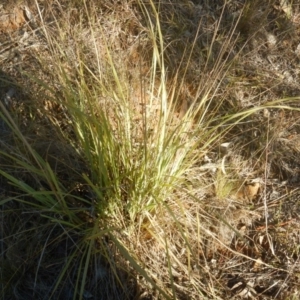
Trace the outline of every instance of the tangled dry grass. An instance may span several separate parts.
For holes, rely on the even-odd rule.
[[[0,9],[0,58],[1,62],[0,87],[0,298],[6,299],[298,299],[300,274],[299,252],[300,246],[300,146],[299,63],[300,5],[294,1],[184,1],[82,1],[69,0],[10,1]]]

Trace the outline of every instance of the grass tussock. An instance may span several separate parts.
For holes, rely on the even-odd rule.
[[[204,1],[200,6],[191,2],[143,1],[133,1],[98,3],[94,1],[42,1],[28,2],[26,8],[32,12],[24,26],[33,49],[26,47],[20,49],[25,61],[12,65],[10,58],[5,58],[5,72],[1,78],[2,94],[0,104],[0,202],[1,206],[0,221],[0,299],[266,299],[292,299],[298,295],[299,243],[298,175],[299,159],[299,92],[292,75],[286,68],[288,59],[292,65],[297,61],[297,52],[282,51],[281,47],[288,42],[292,48],[291,33],[298,33],[299,6],[291,1],[286,2],[268,1],[260,6],[257,1]]]

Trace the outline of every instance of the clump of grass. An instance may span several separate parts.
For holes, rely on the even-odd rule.
[[[225,53],[231,50],[229,42],[219,49],[219,54],[214,60],[213,78],[207,79],[207,74],[203,74],[189,102],[183,105],[178,95],[185,84],[185,69],[179,70],[170,81],[165,63],[165,43],[158,9],[151,0],[147,8],[140,0],[136,3],[144,16],[147,27],[145,38],[152,48],[152,58],[146,80],[142,74],[133,78],[139,82],[131,83],[129,73],[140,72],[139,65],[133,70],[127,70],[126,56],[114,48],[118,41],[112,36],[119,31],[117,15],[112,11],[106,24],[102,18],[97,18],[98,11],[92,5],[88,7],[83,1],[84,11],[75,27],[66,21],[62,26],[58,19],[50,27],[41,21],[49,49],[49,57],[40,58],[44,68],[52,74],[53,82],[42,82],[45,94],[60,112],[54,110],[44,117],[57,134],[56,138],[72,146],[72,151],[65,153],[63,148],[61,156],[69,155],[80,159],[82,164],[66,165],[64,176],[56,171],[62,167],[63,158],[51,163],[31,145],[3,105],[1,116],[11,128],[18,144],[24,144],[25,153],[0,151],[2,155],[15,166],[30,174],[30,180],[24,181],[4,170],[0,172],[14,187],[19,195],[2,201],[3,205],[11,201],[21,203],[21,210],[32,215],[39,214],[28,230],[23,223],[20,230],[24,234],[29,231],[28,246],[35,238],[34,226],[43,220],[42,238],[33,257],[38,259],[38,266],[32,266],[33,286],[29,293],[42,293],[43,275],[53,258],[53,264],[61,264],[50,270],[57,275],[45,293],[49,299],[63,295],[69,299],[83,299],[92,296],[101,298],[128,299],[141,296],[144,288],[155,288],[156,297],[170,299],[190,297],[211,297],[222,299],[217,289],[202,282],[205,269],[199,263],[198,253],[202,251],[203,238],[208,230],[201,223],[206,217],[197,194],[201,186],[189,191],[185,189],[187,180],[204,158],[235,125],[264,108],[259,106],[230,114],[224,114],[225,100],[216,101],[219,84],[224,78],[231,65]],[[235,183],[218,173],[218,197],[224,199],[235,189]],[[181,58],[188,69],[194,50],[197,46],[196,40],[190,44],[190,55]],[[51,253],[58,250],[64,255],[63,261]],[[3,290],[5,296],[10,282],[1,278],[6,284]],[[281,107],[277,102],[264,105],[270,107]],[[25,271],[25,264],[12,277]],[[31,248],[25,250],[28,259]],[[228,40],[234,40],[232,31]],[[185,107],[178,113],[178,107]],[[13,256],[13,251],[5,250]]]

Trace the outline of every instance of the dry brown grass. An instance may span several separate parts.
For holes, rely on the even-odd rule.
[[[26,3],[34,19],[26,15],[0,23],[1,40],[9,50],[0,52],[3,72],[0,77],[2,107],[0,123],[0,204],[0,299],[9,299],[297,299],[299,295],[299,230],[300,127],[299,120],[299,61],[300,7],[291,1],[266,1],[263,5],[256,1],[205,1],[198,5],[191,1],[106,1],[100,4],[96,1],[38,1]],[[100,132],[112,143],[111,168],[99,177],[91,164],[92,155],[102,146],[103,140],[96,144],[81,141],[78,136]],[[15,4],[16,11],[25,12],[19,4]],[[86,99],[93,99],[92,105],[84,105]],[[79,127],[81,116],[87,126]],[[92,161],[104,165],[101,159]],[[142,159],[148,155],[150,163]],[[185,144],[192,150],[186,151]],[[108,184],[111,179],[115,186]]]

